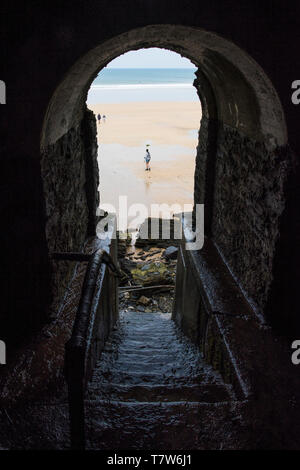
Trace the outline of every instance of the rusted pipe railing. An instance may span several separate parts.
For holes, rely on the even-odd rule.
[[[111,274],[106,270],[107,265],[115,276],[119,276],[119,272],[111,256],[104,249],[99,249],[90,255],[79,253],[53,253],[52,258],[56,260],[85,261],[89,260],[83,284],[81,296],[75,319],[71,337],[65,346],[65,374],[68,386],[68,394],[71,437],[71,447],[77,449],[85,449],[85,419],[84,400],[86,385],[91,375],[94,366],[99,356],[99,352],[96,345],[100,319],[99,306],[100,299],[105,295],[109,297],[111,292],[104,292],[105,278]],[[114,289],[117,290],[117,282],[114,282]]]

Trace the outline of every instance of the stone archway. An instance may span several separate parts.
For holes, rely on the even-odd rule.
[[[213,239],[231,272],[255,310],[260,314],[264,313],[273,280],[273,261],[279,233],[280,218],[285,204],[284,185],[289,165],[289,152],[284,150],[287,145],[287,132],[283,110],[275,89],[261,67],[241,49],[229,41],[213,33],[197,28],[168,25],[153,25],[129,31],[100,44],[75,63],[58,87],[53,95],[45,116],[41,137],[42,168],[48,217],[46,231],[50,249],[78,249],[94,225],[97,202],[96,150],[94,122],[86,108],[85,102],[90,85],[101,69],[114,58],[128,51],[151,47],[167,48],[188,58],[198,67],[197,79],[195,83],[201,101],[203,113],[199,138],[195,177],[195,203],[204,203],[206,214],[206,234]],[[67,277],[66,272],[57,273],[53,270],[58,284]],[[68,203],[57,211],[60,198]],[[75,223],[80,213],[80,225]],[[61,197],[65,190],[67,198]]]
[[[170,49],[190,59],[195,65],[201,69],[211,83],[218,105],[219,120],[258,140],[264,139],[268,141],[270,146],[283,145],[287,142],[286,127],[282,108],[276,92],[267,76],[256,62],[249,57],[245,52],[229,41],[215,34],[197,28],[168,25],[155,25],[133,30],[105,42],[89,52],[75,64],[57,88],[50,102],[44,121],[41,139],[41,148],[53,143],[81,120],[88,90],[92,82],[102,68],[115,58],[128,51],[149,47],[158,47]]]

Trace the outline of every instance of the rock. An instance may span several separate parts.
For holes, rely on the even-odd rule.
[[[149,264],[145,264],[141,269],[141,271],[146,271],[150,269],[151,267],[151,265]]]
[[[133,291],[129,294],[131,294],[131,298],[133,301],[137,301],[140,296],[140,294],[136,292]]]
[[[148,305],[151,301],[151,299],[149,299],[149,298],[145,296],[141,296],[138,300],[137,302],[144,305]]]
[[[165,264],[156,260],[155,262],[143,264],[141,263],[134,269],[131,270],[132,277],[135,284],[144,286],[159,285],[173,283],[172,275]]]
[[[158,254],[162,251],[159,249],[154,249],[153,251],[153,248],[150,252],[150,255],[152,255]]]
[[[163,257],[167,259],[177,259],[178,252],[178,248],[174,247],[175,246],[171,246],[167,248],[166,249],[163,254]]]
[[[163,312],[171,312],[172,310],[173,303],[173,299],[171,296],[165,297],[167,296],[160,296],[158,301],[159,307]]]

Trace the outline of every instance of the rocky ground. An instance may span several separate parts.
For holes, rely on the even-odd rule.
[[[145,243],[143,246],[132,246],[130,236],[125,239],[118,239],[118,252],[120,268],[122,273],[119,290],[119,307],[121,311],[158,312],[172,312],[173,299],[174,293],[177,256],[178,249],[174,246],[170,246],[170,243],[160,240],[159,243],[149,245]]]

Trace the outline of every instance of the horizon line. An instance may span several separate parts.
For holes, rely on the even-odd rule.
[[[117,70],[118,69],[188,69],[186,70],[193,69],[197,69],[197,67],[148,67],[150,66],[142,67],[134,67],[130,66],[126,67],[111,67],[107,66],[103,68],[99,73],[101,73],[102,70],[113,69]]]

